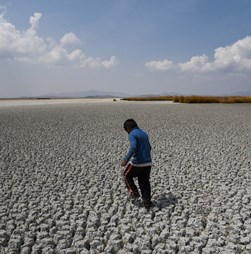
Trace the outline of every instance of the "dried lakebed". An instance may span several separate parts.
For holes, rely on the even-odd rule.
[[[71,104],[1,107],[0,115],[0,253],[60,253],[65,254],[84,253],[140,253],[144,254],[179,253],[251,253],[251,179],[250,175],[251,161],[251,105],[205,105],[126,103],[115,102],[106,104]],[[128,118],[133,118],[149,133],[152,145],[154,166],[151,173],[152,195],[155,206],[149,213],[139,204],[132,204],[128,199],[119,164],[128,147],[127,135],[123,128],[123,122]]]

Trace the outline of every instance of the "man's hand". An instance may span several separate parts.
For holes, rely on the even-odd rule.
[[[127,161],[123,160],[121,162],[121,166],[126,166],[127,165]]]

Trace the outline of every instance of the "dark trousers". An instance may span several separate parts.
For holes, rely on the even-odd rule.
[[[151,166],[143,167],[137,167],[133,166],[129,163],[124,173],[124,179],[129,192],[132,197],[139,197],[139,194],[138,189],[134,182],[134,177],[137,177],[142,197],[144,204],[150,204],[151,202],[151,195],[150,178]]]

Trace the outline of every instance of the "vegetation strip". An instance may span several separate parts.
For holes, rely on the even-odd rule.
[[[222,96],[224,97],[216,96],[198,96],[192,95],[194,96],[161,96],[141,97],[132,97],[124,98],[121,100],[134,101],[171,101],[181,103],[251,103],[251,96]]]

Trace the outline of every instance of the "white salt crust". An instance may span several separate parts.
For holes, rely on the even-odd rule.
[[[251,105],[227,105],[219,104],[205,105],[114,102],[98,103],[73,103],[38,105],[15,105],[0,108],[0,253],[60,253],[64,254],[85,253],[146,253],[206,253],[251,253],[251,179],[250,175],[251,163]],[[144,209],[139,201],[134,204],[130,201],[121,175],[122,169],[119,164],[128,148],[127,134],[123,129],[123,122],[128,118],[134,118],[142,128],[149,133],[153,150],[152,154],[154,164],[151,175],[152,197],[155,206],[149,212]]]

